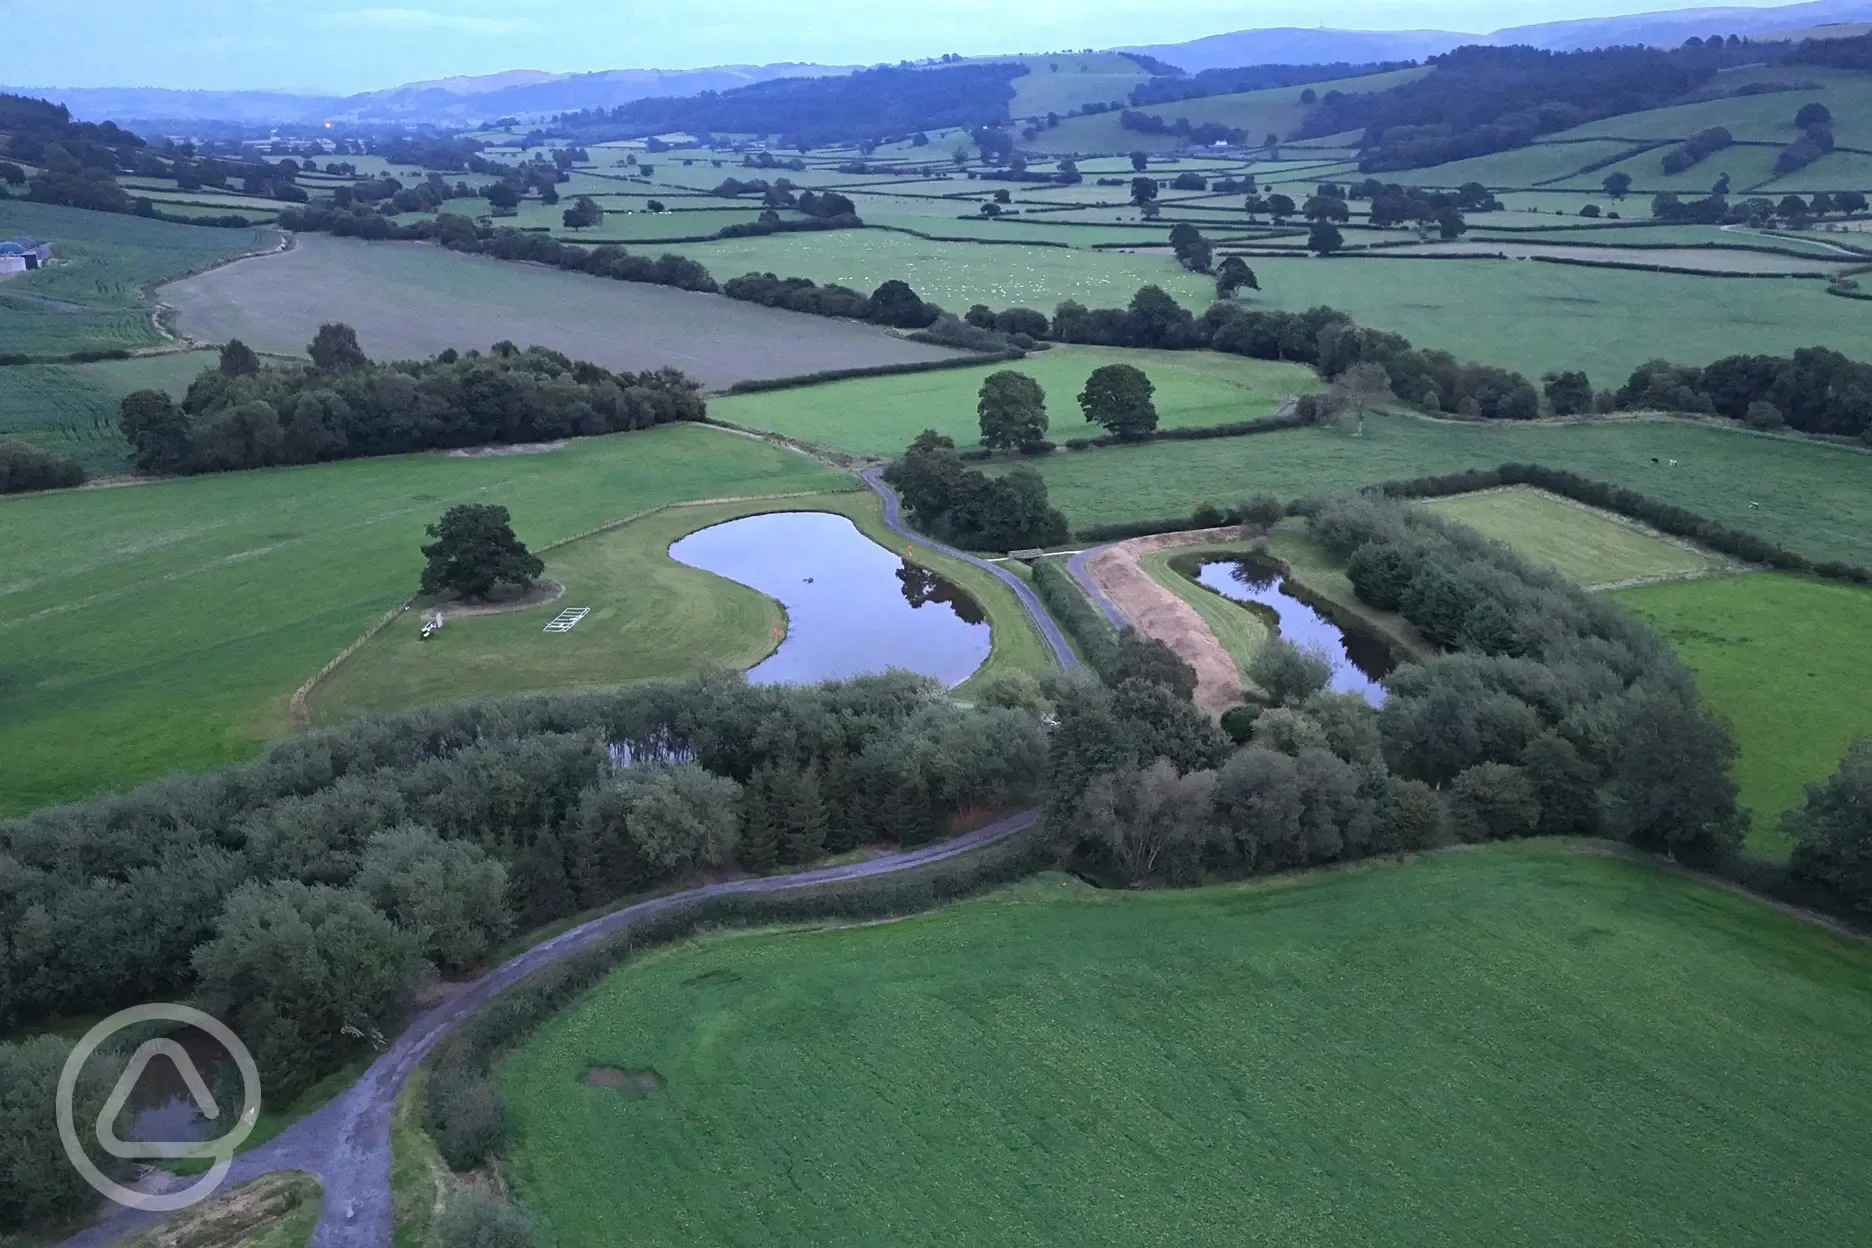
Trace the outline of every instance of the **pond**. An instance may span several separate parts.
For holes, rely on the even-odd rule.
[[[970,677],[988,657],[991,631],[979,604],[957,585],[871,541],[845,516],[818,512],[784,512],[749,516],[702,529],[673,543],[669,557],[761,591],[783,604],[789,621],[778,650],[746,673],[755,682],[805,683],[903,667],[953,686]]]
[[[1380,682],[1396,665],[1388,645],[1365,633],[1344,631],[1337,623],[1289,591],[1278,569],[1253,558],[1225,558],[1202,563],[1195,580],[1238,602],[1259,604],[1272,610],[1278,616],[1280,636],[1297,645],[1322,649],[1333,666],[1329,687],[1337,692],[1358,694],[1374,705],[1381,705],[1386,694]]]

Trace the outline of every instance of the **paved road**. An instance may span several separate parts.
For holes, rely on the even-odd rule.
[[[390,1187],[390,1124],[397,1097],[413,1072],[438,1041],[492,997],[528,975],[629,926],[637,920],[699,897],[741,893],[776,893],[810,885],[887,874],[942,860],[999,841],[1034,824],[1038,816],[1027,811],[942,843],[849,864],[781,876],[752,878],[708,885],[623,908],[534,946],[418,1018],[352,1087],[263,1146],[236,1158],[225,1186],[229,1188],[276,1170],[302,1170],[319,1176],[325,1187],[324,1205],[312,1241],[314,1248],[390,1248],[393,1228]],[[102,1248],[162,1217],[114,1207],[111,1215],[58,1248]]]
[[[883,500],[885,523],[898,535],[978,567],[998,577],[1014,592],[1062,668],[1070,671],[1080,667],[1080,662],[1063,633],[1030,587],[1018,577],[1000,566],[911,530],[902,522],[900,501],[894,490],[882,480],[882,468],[872,468],[862,473],[862,478]]]
[[[1068,571],[1086,594],[1091,602],[1104,614],[1114,627],[1121,630],[1130,626],[1130,622],[1096,583],[1087,570],[1087,562],[1107,550],[1117,543],[1108,544],[1081,551],[1068,559]]]

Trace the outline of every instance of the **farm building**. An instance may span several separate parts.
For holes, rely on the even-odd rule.
[[[0,242],[0,275],[27,271],[39,268],[51,259],[52,251],[50,245],[29,236],[20,236]]]

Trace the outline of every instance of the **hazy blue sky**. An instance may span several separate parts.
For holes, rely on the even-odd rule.
[[[351,92],[446,76],[525,68],[559,71],[795,61],[847,64],[913,58],[953,51],[970,54],[1170,42],[1256,26],[1317,26],[1327,12],[1334,27],[1378,29],[1432,28],[1476,32],[1532,22],[1694,6],[1698,0],[1347,0],[1327,7],[1314,0],[960,0],[680,0],[388,0],[0,0],[0,17],[10,36],[0,42],[0,84],[41,86],[134,86],[305,89]]]

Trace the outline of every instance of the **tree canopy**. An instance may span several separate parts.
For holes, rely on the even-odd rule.
[[[420,548],[427,561],[419,583],[422,594],[450,594],[469,599],[484,599],[500,584],[521,590],[528,590],[543,570],[543,562],[515,537],[507,508],[494,504],[461,504],[449,508],[437,522],[426,529],[434,541]]]

